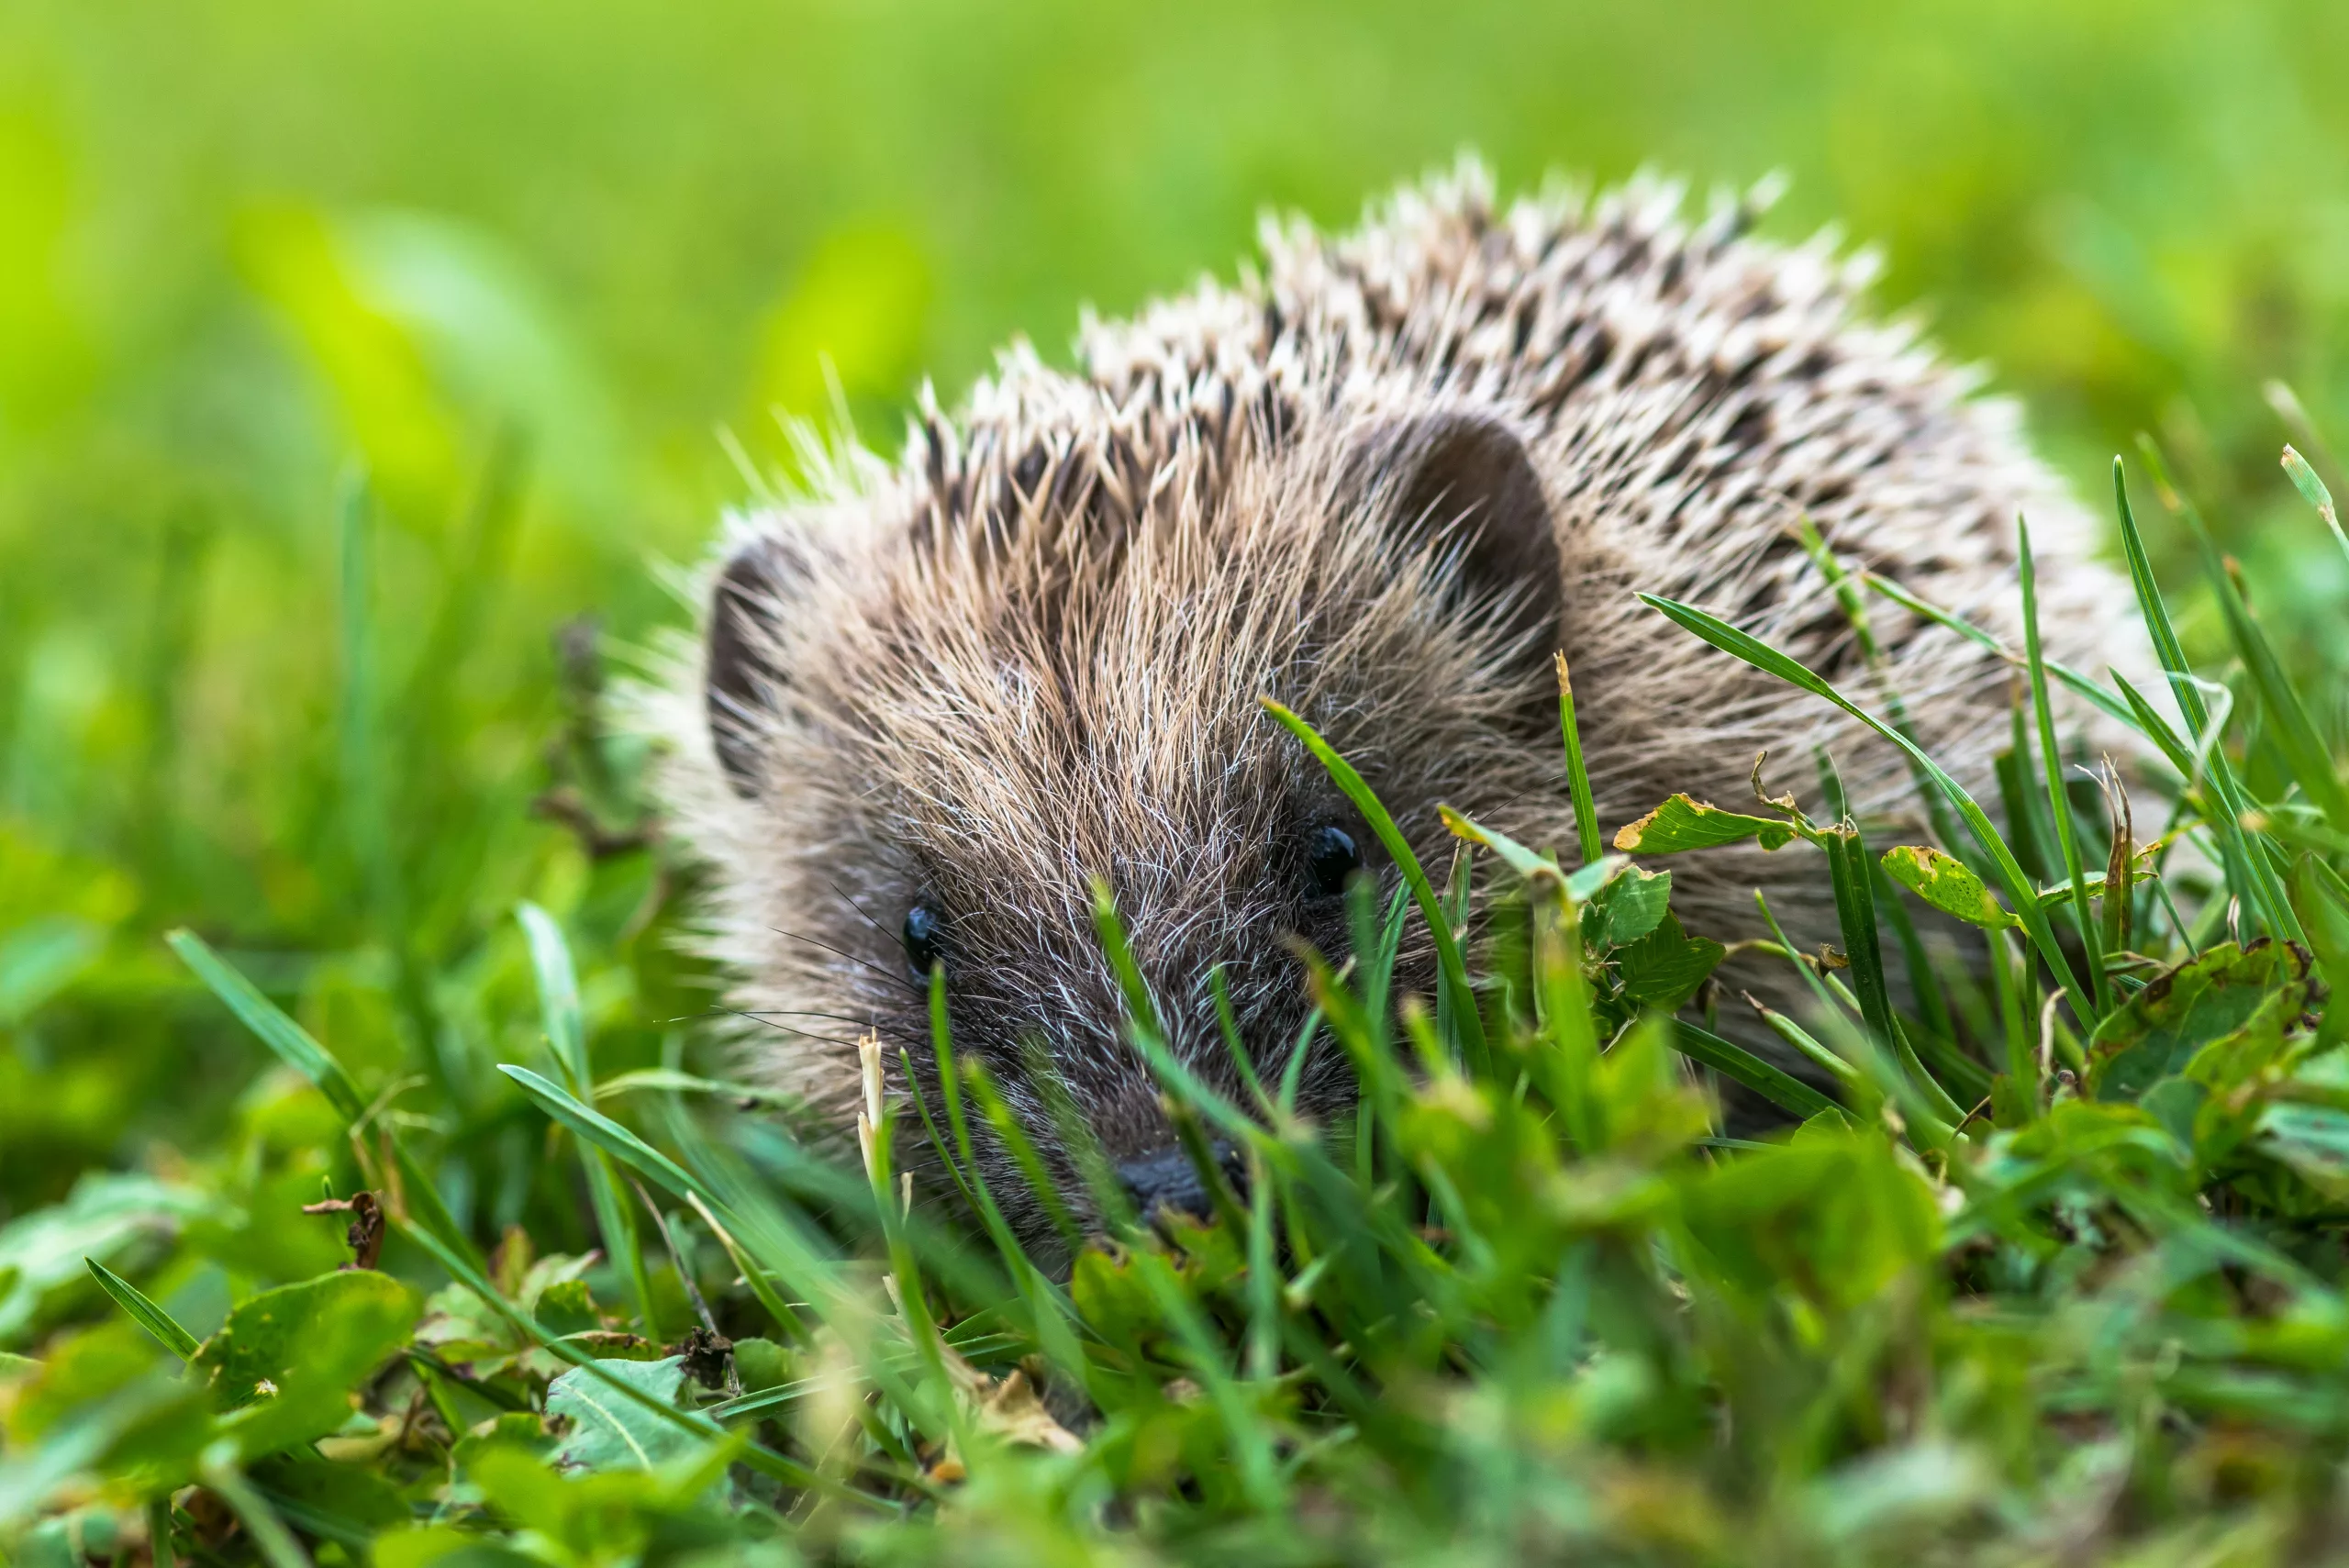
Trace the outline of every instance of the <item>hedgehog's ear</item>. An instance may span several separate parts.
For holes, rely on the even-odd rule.
[[[1436,546],[1456,551],[1455,596],[1462,606],[1508,605],[1505,631],[1527,639],[1529,651],[1545,663],[1560,635],[1563,590],[1560,551],[1548,499],[1524,443],[1504,422],[1489,415],[1447,412],[1387,421],[1373,428],[1356,447],[1348,469],[1358,494],[1397,528],[1406,550]]]
[[[763,735],[783,678],[774,654],[783,608],[781,591],[789,573],[785,548],[777,539],[763,538],[751,540],[734,552],[713,584],[707,620],[705,689],[706,713],[717,758],[735,792],[747,798],[757,794],[757,766]]]

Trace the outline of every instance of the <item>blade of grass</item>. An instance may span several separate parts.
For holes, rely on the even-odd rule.
[[[593,1082],[575,973],[567,941],[554,918],[537,904],[526,901],[516,906],[516,917],[524,930],[540,1004],[542,1023],[550,1050],[573,1095],[586,1097],[584,1086]]]
[[[1586,1157],[1600,1153],[1605,1132],[1593,1084],[1600,1050],[1592,1013],[1588,983],[1585,974],[1581,914],[1564,880],[1553,876],[1526,884],[1532,902],[1531,952],[1533,989],[1540,1011],[1541,1035],[1534,1045],[1530,1064],[1543,1091],[1557,1106],[1571,1145]]]
[[[952,1397],[943,1346],[919,1265],[906,1238],[892,1158],[895,1113],[883,1087],[881,1048],[876,1036],[868,1035],[860,1049],[867,1088],[867,1107],[858,1123],[869,1182],[880,1226],[895,1302],[934,1387],[929,1392],[911,1385],[905,1393],[933,1392],[945,1397],[917,1397],[904,1404],[904,1413],[932,1440],[952,1435],[965,1449],[971,1440],[961,1401]]]
[[[2150,561],[2129,501],[2122,462],[2116,456],[2113,467],[2116,503],[2124,553],[2147,628],[2198,753],[2206,756],[2209,779],[2221,808],[2214,825],[2239,859],[2246,890],[2271,929],[2298,941],[2303,937],[2270,862],[2251,842],[2242,822],[2248,806],[2224,750],[2211,728],[2211,717],[2171,621],[2151,568]]]
[[[1022,1080],[1041,1106],[1053,1138],[1053,1148],[1077,1177],[1093,1204],[1097,1229],[1112,1236],[1124,1235],[1142,1222],[1134,1212],[1127,1186],[1119,1177],[1095,1128],[1077,1103],[1058,1063],[1041,1040],[1023,1040]],[[1149,1032],[1130,1027],[1127,1033],[1131,1041],[1157,1038]]]
[[[1481,1038],[1481,1017],[1475,1005],[1473,984],[1456,987],[1439,987],[1434,1025],[1437,1035],[1455,1059],[1475,1063],[1479,1073],[1489,1070],[1489,1058],[1480,1051],[1472,1056],[1468,1051],[1469,1027],[1461,1021],[1467,1015],[1477,1014],[1475,1023]],[[1475,864],[1468,844],[1455,843],[1439,903],[1455,944],[1465,927]]]
[[[586,1103],[596,1096],[574,967],[568,944],[559,926],[544,909],[527,900],[517,906],[517,917],[525,932],[540,996],[544,1027],[550,1049],[573,1098]],[[651,1286],[635,1217],[607,1155],[584,1140],[578,1152],[589,1188],[590,1202],[607,1253],[628,1281],[645,1335],[659,1343],[664,1337],[654,1310]]]
[[[1160,1253],[1146,1249],[1135,1254],[1136,1272],[1185,1351],[1223,1426],[1236,1457],[1242,1487],[1257,1510],[1272,1515],[1283,1502],[1266,1426],[1248,1406],[1224,1362],[1219,1340]]]
[[[1990,1091],[1993,1073],[1963,1053],[1954,1043],[1922,1028],[1911,1029],[1905,1020],[1901,1025],[1903,1040],[1925,1065],[1932,1069],[1934,1076],[1952,1090],[1952,1103],[1976,1103]]]
[[[2288,444],[2283,450],[2282,465],[2295,486],[2317,511],[2341,549],[2345,558],[2349,558],[2349,532],[2344,532],[2332,496],[2314,470],[2298,451]]]
[[[1219,1033],[1233,1063],[1234,1070],[1252,1102],[1268,1117],[1274,1107],[1243,1039],[1230,1002],[1224,964],[1219,963],[1210,971],[1209,981]]]
[[[364,879],[376,935],[387,941],[395,940],[403,924],[397,912],[398,877],[384,806],[383,765],[376,744],[377,728],[373,578],[373,506],[369,484],[364,473],[353,467],[341,476],[336,506],[340,561],[340,618],[341,667],[339,697],[340,768],[344,828],[355,866]]]
[[[726,1252],[728,1259],[788,1341],[804,1344],[809,1341],[809,1330],[798,1315],[777,1293],[764,1273],[749,1256],[726,1226],[721,1223],[700,1195],[689,1192],[685,1198]]]
[[[1267,1382],[1279,1374],[1280,1303],[1283,1284],[1275,1252],[1273,1214],[1274,1190],[1262,1155],[1252,1150],[1247,1154],[1249,1184],[1249,1219],[1246,1248],[1248,1316],[1245,1366],[1250,1378]]]
[[[2154,743],[2182,779],[2192,784],[2199,784],[2200,769],[2192,751],[2167,722],[2125,678],[2116,672],[2113,676],[2136,720],[2138,728]]]
[[[1355,770],[1297,714],[1269,697],[1259,699],[1266,711],[1303,743],[1364,817],[1398,868],[1436,944],[1442,984],[1451,991],[1461,1033],[1470,1048],[1472,1063],[1479,1071],[1488,1070],[1488,1049],[1462,954],[1450,923],[1417,856],[1382,804]]]
[[[933,965],[929,996],[933,1053],[942,1100],[962,1166],[968,1174],[970,1192],[983,1224],[1011,1275],[1041,1306],[1038,1310],[1039,1337],[1050,1347],[1062,1342],[1050,1339],[1050,1332],[1063,1330],[1070,1307],[1065,1298],[1034,1266],[1010,1229],[976,1155],[963,1099],[962,1080],[952,1042],[943,966]],[[1067,1369],[1076,1371],[1082,1364],[1071,1338],[1063,1347],[1071,1354]],[[1047,1331],[1047,1321],[1060,1328]]]
[[[1375,1051],[1385,1051],[1387,1035],[1385,999],[1368,975],[1362,974],[1361,954],[1373,950],[1375,940],[1374,906],[1375,888],[1368,875],[1357,874],[1349,879],[1345,898],[1355,962],[1353,974],[1363,991],[1362,1018],[1374,1036]],[[1353,1153],[1357,1181],[1366,1187],[1375,1184],[1377,1140],[1377,1100],[1367,1095],[1356,1096]],[[1455,856],[1454,873],[1459,869]]]
[[[1946,1142],[1964,1118],[1941,1084],[1923,1070],[1905,1040],[1896,1035],[1887,1047],[1868,1031],[1852,1027],[1852,1014],[1865,1014],[1855,998],[1839,1006],[1840,998],[1826,978],[1803,959],[1777,920],[1762,890],[1755,889],[1755,904],[1784,954],[1800,974],[1818,1003],[1817,1024],[1846,1047],[1840,1051],[1818,1040],[1791,1018],[1747,996],[1772,1029],[1799,1051],[1834,1072],[1836,1063],[1843,1064],[1837,1079],[1855,1096],[1851,1108],[1864,1118],[1873,1118],[1878,1096],[1895,1098],[1913,1126],[1936,1145]]]
[[[204,984],[272,1051],[315,1085],[347,1123],[356,1123],[365,1115],[366,1104],[340,1064],[310,1036],[194,933],[184,929],[168,933],[165,940]]]
[[[545,1112],[593,1147],[605,1149],[681,1197],[696,1193],[718,1206],[724,1201],[704,1188],[695,1176],[623,1126],[602,1115],[540,1074],[518,1064],[501,1063],[498,1070],[520,1087]]]
[[[1831,549],[1807,512],[1797,518],[1797,535],[1831,588],[1865,662],[1875,673],[1884,693],[1887,719],[1897,730],[1913,741],[1920,740],[1902,695],[1892,684],[1889,663],[1873,631],[1863,595],[1849,573]],[[1911,760],[1908,765],[1939,844],[1954,850],[1963,840],[1946,803]],[[1848,813],[1841,804],[1831,806],[1831,816],[1840,818]]]
[[[1960,1037],[1947,998],[1909,912],[1896,895],[1880,862],[1872,860],[1867,866],[1876,905],[1892,929],[1903,956],[1919,1016],[1928,1030],[1944,1040],[1954,1041]]]
[[[1133,954],[1108,883],[1097,877],[1092,882],[1094,920],[1097,933],[1125,997],[1130,1025],[1162,1040],[1166,1039],[1156,1006]]]
[[[1965,1121],[1964,1113],[1947,1089],[1920,1058],[1892,1010],[1883,968],[1870,870],[1872,863],[1857,827],[1848,818],[1830,835],[1827,847],[1831,881],[1862,1018],[1884,1048],[1888,1048],[1939,1116],[1954,1128]]]
[[[1861,573],[1861,581],[1873,591],[1911,612],[1953,631],[1998,656],[2019,672],[2027,661],[1991,633],[1914,595],[1899,584],[1873,572]],[[2046,661],[2047,673],[2074,693],[2127,728],[2138,728],[2137,716],[2096,680],[2057,661]]]
[[[2172,484],[2150,440],[2139,443],[2164,502],[2188,527],[2236,651],[2259,695],[2261,707],[2273,727],[2275,742],[2292,777],[2336,831],[2349,832],[2349,787],[2344,787],[2333,760],[2293,684],[2249,607],[2199,514],[2188,498]]]
[[[2056,840],[2072,891],[2075,923],[2081,940],[2099,1020],[2111,1008],[2110,980],[2104,970],[2100,932],[2089,908],[2084,861],[2079,849],[2074,814],[2062,774],[2062,751],[2050,701],[2039,614],[2035,563],[2027,520],[2019,516],[2016,520],[2021,588],[2031,693],[2048,798]]]
[[[1642,601],[1719,649],[1834,705],[1915,759],[1956,809],[1984,853],[1988,856],[2007,887],[2033,943],[2083,1018],[2093,1018],[2091,996],[2081,987],[2036,901],[2034,886],[1975,798],[1917,746],[1854,703],[1832,685],[1781,652],[1706,612],[1658,595],[1640,594]]]
[[[1143,1051],[1163,1090],[1180,1097],[1240,1146],[1263,1159],[1276,1183],[1297,1182],[1324,1209],[1317,1228],[1338,1241],[1320,1262],[1335,1261],[1358,1299],[1373,1304],[1373,1317],[1405,1310],[1410,1299],[1432,1300],[1444,1290],[1440,1261],[1414,1240],[1397,1216],[1408,1184],[1397,1183],[1375,1194],[1365,1192],[1330,1161],[1317,1133],[1301,1124],[1279,1139],[1255,1125],[1198,1079],[1155,1039],[1140,1035],[1134,1043]],[[1401,1269],[1400,1293],[1362,1258],[1364,1241],[1374,1244]],[[1308,952],[1308,977],[1333,978],[1325,962]],[[1314,1266],[1300,1252],[1295,1262],[1301,1277]],[[1302,1207],[1286,1205],[1292,1225],[1302,1217]]]
[[[805,1298],[820,1302],[838,1296],[829,1267],[806,1243],[772,1226],[747,1226],[728,1197],[623,1127],[577,1099],[539,1073],[516,1064],[501,1064],[499,1069],[550,1116],[591,1146],[602,1150],[683,1199],[700,1198],[727,1229],[769,1256],[759,1260],[791,1282]]]
[[[2043,792],[2033,787],[2030,775],[2032,750],[2025,704],[2020,699],[2009,706],[2010,734],[2009,749],[1995,758],[1995,773],[2009,842],[2018,862],[2036,885],[2053,881],[2060,860],[2054,847],[2054,826],[2046,817]]]
[[[1284,1122],[1295,1119],[1297,1098],[1301,1086],[1303,1072],[1309,1059],[1310,1049],[1325,1023],[1321,1010],[1316,1006],[1303,1023],[1285,1062],[1275,1103]]]
[[[1858,826],[1850,817],[1839,774],[1831,758],[1822,751],[1819,760],[1831,803],[1840,821],[1818,840],[1826,855],[1845,952],[1862,1016],[1871,1031],[1887,1047],[1897,1047],[1898,1040],[1883,965],[1868,855]]]
[[[234,1444],[226,1439],[206,1451],[196,1468],[206,1488],[225,1503],[243,1525],[261,1558],[271,1568],[311,1568],[311,1561],[292,1531],[234,1463]]]
[[[1571,798],[1575,819],[1581,864],[1591,864],[1599,859],[1603,851],[1602,838],[1578,729],[1568,664],[1564,651],[1554,654],[1559,697],[1560,719]]]
[[[367,1115],[367,1106],[340,1062],[193,932],[181,928],[167,934],[165,941],[211,991],[271,1050],[317,1087],[356,1136]],[[419,1219],[451,1248],[471,1258],[478,1255],[430,1183],[392,1130],[382,1129],[401,1173],[404,1196]]]
[[[974,1056],[962,1062],[963,1074],[983,1115],[1013,1159],[1039,1205],[1073,1254],[1084,1245],[1082,1232],[1044,1167],[1033,1145],[1003,1098],[984,1063]]]
[[[1750,992],[1742,994],[1746,1002],[1767,1027],[1798,1053],[1826,1073],[1851,1096],[1853,1106],[1865,1116],[1883,1096],[1869,1085],[1862,1070],[1838,1055],[1784,1012],[1769,1006]]]
[[[1834,1101],[1748,1051],[1686,1018],[1674,1018],[1670,1042],[1680,1053],[1752,1089],[1798,1118],[1807,1120],[1820,1113],[1838,1109]]]
[[[201,1342],[149,1297],[91,1257],[83,1257],[85,1267],[102,1289],[152,1337],[184,1362],[193,1358],[201,1347]]]
[[[1374,1029],[1356,995],[1319,953],[1305,953],[1309,992],[1324,1018],[1328,1029],[1353,1062],[1362,1101],[1375,1107],[1375,1122],[1382,1132],[1391,1136],[1403,1098],[1408,1092],[1408,1075],[1395,1056],[1384,1031]]]
[[[346,841],[362,884],[367,921],[392,958],[394,995],[429,1073],[451,1099],[462,1104],[471,1089],[468,1059],[444,1049],[431,993],[409,931],[412,896],[389,817],[387,784],[399,760],[384,747],[384,690],[375,667],[379,632],[375,613],[375,511],[371,484],[363,468],[352,466],[340,478],[337,504],[340,566],[340,620],[341,667],[338,700],[340,805]]]

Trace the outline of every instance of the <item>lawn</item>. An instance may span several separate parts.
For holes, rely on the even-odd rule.
[[[2348,433],[2349,13],[2320,5],[1458,6],[958,7],[217,0],[125,9],[0,0],[0,1554],[244,1562],[971,1560],[2294,1561],[2347,1549],[2349,1064],[2326,984],[2349,972],[2348,550],[2324,498]],[[890,1101],[866,1161],[811,1153],[707,1046],[712,980],[677,951],[694,874],[662,837],[617,694],[690,612],[672,586],[720,518],[798,462],[775,413],[848,417],[885,453],[923,378],[949,401],[1016,334],[1059,358],[1075,321],[1238,266],[1268,205],[1327,221],[1474,145],[1513,183],[1669,168],[1705,186],[1790,175],[1769,230],[1792,239],[1831,222],[1883,255],[1878,294],[2026,405],[2038,443],[2109,523],[2172,680],[2130,692],[2018,650],[2018,748],[1979,828],[1918,761],[1935,841],[1844,818],[1822,776],[1797,817],[1720,824],[1671,807],[1630,840],[1517,847],[1464,821],[1458,858],[1356,919],[1355,966],[1309,981],[1364,1090],[1354,1126],[1309,1128],[1272,1085],[1237,1105],[1166,1073],[1185,1118],[1242,1148],[1251,1179],[1174,1238],[1129,1231],[1060,1279],[1010,1245],[961,1151],[995,1106],[983,1071],[944,1105]],[[1646,1018],[1625,977],[1663,939],[1675,832],[1772,832],[1838,893],[1850,968],[1800,967],[1815,1006],[1781,1023],[1830,1098],[1702,1029]],[[2045,694],[2150,732],[2132,827],[2051,773],[2032,699]],[[1470,884],[1502,912],[1422,1009],[1389,1009],[1381,952]],[[1871,957],[1930,905],[1986,928],[1987,970],[1893,987]],[[1729,1138],[1693,1062],[1781,1102],[1796,1132]],[[1697,606],[1658,605],[1684,634],[1816,687]],[[954,1176],[908,1216],[894,1174],[930,1144]]]

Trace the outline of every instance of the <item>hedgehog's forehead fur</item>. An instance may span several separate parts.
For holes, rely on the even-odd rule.
[[[1424,861],[1445,854],[1435,803],[1446,799],[1536,843],[1570,843],[1575,828],[1558,762],[1547,654],[1572,659],[1594,786],[1609,827],[1679,791],[1734,802],[1757,750],[1775,746],[1807,778],[1811,744],[1831,746],[1859,810],[1909,810],[1899,759],[1824,709],[1703,648],[1636,603],[1634,586],[1713,607],[1832,679],[1900,695],[1922,737],[1968,785],[1983,784],[2006,718],[2009,673],[1998,658],[1887,604],[1871,609],[1882,655],[1864,668],[1838,599],[1791,532],[1808,516],[1832,548],[2016,642],[2013,517],[2031,515],[2050,653],[2088,668],[2136,652],[2080,513],[2026,451],[2014,410],[1853,304],[1868,271],[1826,239],[1791,250],[1747,237],[1755,204],[1726,201],[1688,227],[1678,187],[1645,181],[1590,202],[1559,192],[1501,209],[1475,166],[1394,197],[1349,237],[1268,224],[1265,272],[1083,328],[1077,373],[1051,370],[1022,344],[952,417],[927,396],[901,462],[849,452],[802,500],[736,520],[719,565],[764,561],[733,662],[757,677],[726,690],[714,752],[696,662],[669,707],[676,819],[715,872],[703,945],[731,973],[759,1064],[836,1118],[856,1098],[853,1036],[870,1026],[927,1073],[925,1001],[906,980],[895,931],[918,900],[943,917],[952,1024],[982,1051],[1018,1036],[1044,1041],[1106,1139],[1145,1140],[1155,1102],[1146,1070],[1116,1041],[1118,995],[1091,926],[1091,879],[1108,879],[1180,1047],[1202,1065],[1218,1060],[1205,977],[1222,963],[1251,1047],[1274,1058],[1306,1010],[1284,939],[1300,921],[1281,862],[1300,829],[1345,811],[1322,773],[1258,706],[1269,695],[1300,711],[1370,778]],[[1524,457],[1549,567],[1472,583],[1475,545],[1379,462],[1397,434],[1450,417],[1499,431]],[[1717,937],[1742,936],[1760,884],[1798,939],[1830,932],[1816,868],[1744,848],[1675,863],[1675,909]],[[1423,984],[1427,955],[1412,939],[1401,984]],[[1304,936],[1341,950],[1326,914]]]
[[[1524,748],[1502,745],[1493,720],[1524,700],[1498,676],[1522,664],[1498,601],[1457,613],[1438,591],[1450,560],[1441,542],[1414,547],[1389,522],[1390,497],[1341,492],[1335,445],[1241,464],[1223,484],[1169,484],[1136,522],[1105,541],[1083,510],[1030,515],[1004,537],[972,534],[901,551],[822,646],[789,665],[823,693],[828,749],[849,760],[885,831],[957,923],[1089,921],[1088,878],[1108,875],[1138,911],[1259,861],[1282,817],[1300,796],[1332,793],[1258,706],[1270,695],[1311,715],[1349,750],[1383,752],[1382,738],[1408,736],[1412,762],[1475,774],[1522,764]],[[1386,774],[1403,758],[1364,756],[1364,764]]]
[[[767,664],[786,673],[759,707],[760,806],[782,828],[763,850],[768,873],[803,925],[777,937],[785,973],[808,970],[838,1011],[841,975],[827,946],[873,947],[913,901],[937,911],[945,937],[958,1037],[998,1062],[1021,1040],[1041,1041],[1113,1154],[1138,1154],[1166,1135],[1146,1073],[1117,1036],[1122,1004],[1092,918],[1096,879],[1108,885],[1175,1046],[1213,1081],[1229,1078],[1208,978],[1216,968],[1250,1043],[1275,1059],[1308,1009],[1286,940],[1312,932],[1299,907],[1294,851],[1303,830],[1341,817],[1366,840],[1342,796],[1259,705],[1268,695],[1304,713],[1402,805],[1407,831],[1432,827],[1437,798],[1504,805],[1552,784],[1556,755],[1509,728],[1527,709],[1525,672],[1546,670],[1547,652],[1515,620],[1522,592],[1447,595],[1460,562],[1450,535],[1405,528],[1396,484],[1361,478],[1359,454],[1390,426],[1367,416],[1281,437],[1267,420],[1235,428],[1215,452],[1178,448],[1135,510],[1097,488],[1062,493],[1052,462],[1035,476],[1035,498],[970,528],[839,526],[842,513],[756,519],[747,537],[791,541],[765,627]],[[892,973],[885,941],[852,989],[875,1025],[914,1032],[924,1006]]]

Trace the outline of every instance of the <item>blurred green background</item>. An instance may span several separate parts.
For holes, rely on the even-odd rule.
[[[1082,304],[1113,313],[1241,259],[1267,204],[1342,224],[1371,194],[1477,147],[1512,185],[1559,169],[1614,180],[1648,162],[1708,184],[1791,173],[1773,229],[1793,238],[1831,220],[1886,255],[1882,295],[2028,400],[2043,446],[2100,506],[2110,454],[2153,429],[2228,533],[2271,620],[2317,660],[2338,644],[2349,579],[2274,467],[2284,428],[2260,388],[2287,378],[2323,428],[2349,430],[2349,6],[2069,0],[1662,5],[1022,5],[466,0],[0,0],[0,1221],[61,1197],[85,1172],[243,1162],[253,1206],[316,1196],[319,1172],[272,1160],[320,1136],[318,1112],[167,958],[158,933],[194,925],[325,1036],[400,1116],[444,1133],[442,1179],[461,1213],[498,1225],[529,1206],[542,1131],[488,1070],[535,1051],[536,1018],[511,906],[529,895],[562,916],[581,948],[603,1062],[653,1061],[704,995],[669,955],[677,877],[639,838],[631,746],[607,730],[596,690],[685,613],[662,579],[788,450],[770,410],[824,411],[828,357],[866,440],[893,449],[902,403],[925,374],[950,402],[1015,332],[1062,356]],[[334,1236],[240,1230],[255,1278],[331,1265]],[[0,1267],[0,1343],[24,1331],[32,1297]]]

